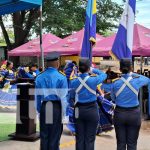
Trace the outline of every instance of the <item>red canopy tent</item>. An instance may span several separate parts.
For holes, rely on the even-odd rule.
[[[150,56],[150,29],[147,28],[138,24],[135,24],[134,29],[134,33],[133,50],[133,56]],[[115,39],[116,35],[117,34],[115,34],[111,36],[106,38],[105,39],[98,42],[97,42],[96,46],[93,50],[93,55],[96,56],[110,56],[109,53],[109,52],[111,49]]]
[[[31,41],[29,41],[29,42],[22,45],[21,46],[14,49],[9,52],[8,53],[9,56],[38,56],[38,58],[41,54],[40,43],[40,39],[38,38],[36,39],[35,39]],[[43,48],[45,51],[45,48],[51,45],[55,44],[62,39],[60,39],[60,38],[52,34],[48,33],[49,34],[45,34],[42,36],[43,44]]]
[[[57,51],[61,53],[63,55],[79,55],[82,48],[82,45],[84,33],[84,29],[81,30],[67,37],[60,41],[56,44],[48,47],[45,49],[45,54],[51,51]],[[100,35],[98,34],[97,33],[96,38],[97,42],[102,40],[103,39],[105,38]]]
[[[97,43],[93,50],[93,56],[109,56],[109,52],[111,49],[116,36],[116,34],[112,34],[114,35],[107,37],[104,39],[98,42]]]

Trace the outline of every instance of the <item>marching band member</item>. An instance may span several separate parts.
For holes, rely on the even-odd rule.
[[[112,125],[112,117],[114,108],[114,104],[106,99],[104,98],[104,94],[102,90],[100,89],[102,84],[101,84],[97,86],[97,100],[99,107],[99,112],[100,116],[99,123],[97,129],[97,135],[101,134],[103,132],[107,132],[112,130],[113,129]],[[69,123],[67,125],[68,129],[74,134],[76,133],[75,126],[74,110],[75,100],[72,98],[68,97],[68,101],[69,105],[68,104],[67,112],[69,116]],[[66,65],[64,71],[68,80],[68,86],[70,82],[70,78],[72,80],[73,78],[78,76],[77,72],[79,70],[75,71],[74,65],[72,61],[68,61]],[[76,71],[76,75],[75,73]]]
[[[122,76],[113,83],[112,87],[111,96],[116,105],[115,111],[114,114],[114,124],[116,133],[117,143],[117,150],[137,150],[137,142],[141,125],[141,116],[140,111],[139,102],[138,98],[139,90],[143,85],[149,84],[149,92],[150,90],[150,79],[144,76],[138,74],[132,73],[132,60],[130,59],[121,59],[120,64],[120,69],[122,73]]]
[[[37,111],[40,115],[40,126],[41,150],[59,150],[59,148],[60,140],[63,128],[62,119],[62,109],[65,116],[66,114],[67,97],[68,91],[68,86],[66,76],[62,73],[58,71],[59,65],[59,60],[60,54],[56,52],[52,52],[47,55],[46,59],[47,63],[47,67],[45,71],[40,74],[36,77],[36,107]],[[67,118],[64,117],[64,121],[67,121]]]
[[[96,93],[97,85],[98,85],[104,81],[107,77],[107,75],[101,71],[97,69],[93,69],[92,72],[92,73],[96,73],[93,75],[89,75],[90,67],[90,60],[86,58],[81,58],[79,62],[79,72],[80,72],[79,76],[74,79],[72,79],[70,86],[71,89],[73,89],[70,94],[75,97],[75,117],[76,137],[76,150],[94,150],[94,146],[96,134],[99,118],[98,106],[97,101]]]

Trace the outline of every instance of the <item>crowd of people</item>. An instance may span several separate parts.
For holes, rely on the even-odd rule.
[[[2,89],[8,84],[15,84],[16,78],[28,78],[35,79],[35,95],[36,109],[39,114],[40,124],[40,134],[41,142],[40,146],[41,150],[59,150],[60,139],[63,129],[62,119],[70,131],[76,135],[76,150],[94,150],[95,136],[104,132],[111,131],[115,127],[117,143],[117,150],[136,150],[138,137],[141,124],[141,117],[138,96],[139,90],[143,85],[148,85],[150,92],[150,79],[137,73],[133,73],[132,64],[132,60],[128,59],[122,59],[120,62],[120,70],[122,74],[116,73],[109,68],[106,72],[104,72],[95,67],[91,67],[91,63],[89,59],[80,57],[79,64],[74,61],[66,61],[65,67],[60,67],[60,53],[52,52],[46,56],[46,67],[44,71],[39,71],[37,64],[30,64],[27,66],[23,66],[19,67],[15,70],[13,70],[13,63],[9,61],[4,62],[0,69],[0,85]],[[51,103],[53,106],[53,111],[47,115],[47,109],[51,110]],[[52,117],[54,122],[50,123],[46,120],[51,120]]]
[[[132,60],[128,59],[122,59],[120,62],[120,71],[123,73],[120,77],[109,69],[106,73],[95,68],[91,68],[90,60],[86,58],[81,58],[77,67],[75,63],[68,62],[64,69],[64,74],[58,72],[59,64],[59,55],[56,53],[51,53],[46,57],[47,65],[47,69],[41,74],[36,78],[36,89],[40,88],[41,89],[48,88],[58,89],[62,89],[64,92],[60,92],[60,96],[56,95],[49,95],[44,89],[42,93],[42,97],[38,92],[36,96],[37,110],[40,114],[41,134],[41,150],[49,149],[58,150],[62,131],[61,114],[61,109],[67,110],[63,108],[67,104],[64,104],[68,99],[71,110],[67,112],[72,114],[70,118],[70,122],[74,123],[73,129],[75,129],[76,143],[76,150],[94,150],[95,136],[99,129],[98,126],[104,123],[104,126],[112,121],[112,118],[107,114],[111,114],[112,116],[113,108],[112,100],[115,104],[114,117],[113,121],[116,133],[117,143],[117,150],[137,150],[137,141],[141,124],[140,111],[138,96],[139,89],[144,85],[148,84],[150,89],[150,80],[146,77],[132,72]],[[46,105],[53,103],[53,124],[46,124],[46,117],[45,119],[46,108],[52,105]],[[105,99],[106,94],[109,100]],[[64,112],[65,116],[69,115],[65,112]],[[105,121],[107,117],[107,124]],[[49,82],[51,84],[46,84]],[[63,105],[60,103],[63,102]],[[113,78],[115,75],[115,79]]]
[[[17,78],[32,78],[34,79],[40,72],[37,65],[32,63],[28,65],[24,66],[21,66],[16,69],[14,68],[13,64],[14,63],[8,60],[7,60],[5,61],[4,61],[0,67],[0,87],[3,88],[4,88],[6,83],[10,82],[10,84],[14,84],[12,83],[15,82]]]

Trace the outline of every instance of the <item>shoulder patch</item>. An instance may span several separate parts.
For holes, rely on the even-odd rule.
[[[91,74],[90,77],[96,77],[98,75],[94,74]]]
[[[112,83],[120,79],[121,78],[116,78],[112,80]]]
[[[65,76],[67,75],[61,71],[58,72]]]

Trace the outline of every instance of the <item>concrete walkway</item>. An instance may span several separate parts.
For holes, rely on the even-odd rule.
[[[35,142],[26,142],[12,141],[8,141],[0,142],[0,150],[39,150],[39,140]],[[104,134],[100,136],[97,136],[96,143],[96,149],[94,150],[114,150],[116,149],[115,132],[113,131]],[[150,123],[143,123],[142,129],[140,133],[140,137],[138,143],[138,150],[150,150]],[[74,137],[70,135],[70,134],[66,128],[64,130],[63,136],[62,134],[60,149],[63,150],[75,150],[75,144]]]

